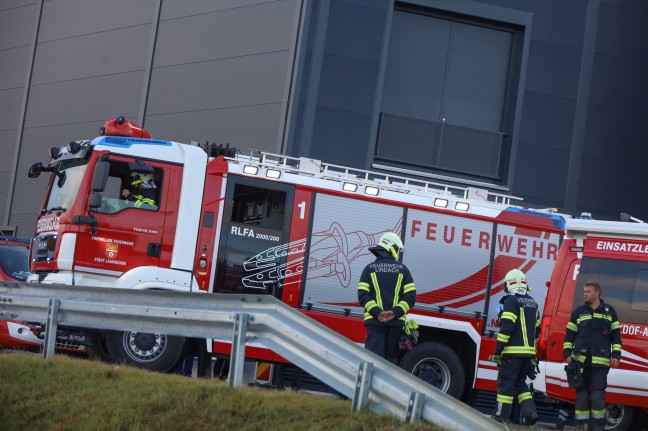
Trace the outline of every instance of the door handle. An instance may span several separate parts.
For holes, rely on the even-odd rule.
[[[161,254],[161,244],[159,243],[149,243],[147,247],[147,255],[151,257],[154,257],[159,258]]]

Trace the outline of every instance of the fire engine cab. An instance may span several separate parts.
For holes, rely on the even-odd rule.
[[[583,288],[586,282],[597,281],[601,286],[601,297],[617,311],[621,325],[622,353],[619,367],[609,371],[606,393],[608,430],[640,430],[641,410],[648,410],[648,224],[640,223],[578,219],[569,219],[566,224],[566,238],[561,247],[551,280],[543,313],[538,356],[541,360],[541,371],[534,383],[534,388],[547,394],[556,399],[575,403],[575,389],[569,389],[564,369],[563,344],[567,325],[572,311],[583,303]]]
[[[504,295],[504,275],[515,267],[525,272],[534,297],[542,305],[564,228],[564,218],[549,211],[533,210],[514,205],[515,198],[480,189],[447,185],[328,164],[317,160],[211,146],[203,147],[144,137],[137,127],[127,128],[123,124],[103,129],[108,134],[89,141],[77,141],[51,152],[52,160],[49,165],[33,164],[30,177],[49,170],[51,177],[31,247],[31,281],[133,289],[162,289],[185,292],[270,294],[361,345],[364,341],[363,311],[357,302],[357,283],[363,268],[374,259],[368,249],[388,230],[400,235],[406,248],[401,258],[411,271],[417,288],[417,302],[410,314],[420,325],[419,343],[401,359],[400,365],[456,397],[467,399],[474,389],[495,390],[497,367],[487,359],[494,350],[500,298]],[[81,331],[87,338],[87,351],[96,357],[125,362],[155,370],[169,370],[178,361],[185,339],[163,335],[112,331],[101,333]],[[287,361],[258,344],[246,346],[246,358],[269,364],[283,364]],[[232,347],[222,339],[208,344],[209,354],[226,359]]]

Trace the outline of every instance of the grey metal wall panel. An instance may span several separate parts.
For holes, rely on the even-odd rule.
[[[4,157],[0,157],[0,202],[6,202],[7,194],[7,188],[9,184],[9,176],[12,172],[13,148],[14,150],[17,133],[17,129],[11,129],[9,130],[0,130],[0,147],[3,151]],[[5,205],[0,205],[1,208]]]
[[[206,109],[239,107],[248,105],[271,104],[282,102],[285,78],[289,70],[289,56],[287,51],[277,52],[183,65],[157,68],[152,71],[149,100],[147,112],[150,115],[201,110]]]
[[[20,87],[24,86],[28,63],[31,52],[31,46],[22,46],[22,47],[3,49],[5,50],[0,50],[0,90]]]
[[[569,162],[569,150],[552,148],[521,140],[519,145],[518,152],[519,167],[516,171],[514,180],[517,186],[515,195],[525,198],[525,204],[532,206],[543,206],[560,208],[564,207],[563,198],[567,176],[567,170]]]
[[[520,130],[520,141],[550,148],[568,150],[571,145],[570,134],[573,127],[575,100],[571,100],[549,95],[545,93],[527,92]],[[520,165],[524,172],[526,166]]]
[[[553,45],[542,42],[532,42],[529,58],[526,90],[566,98],[575,99],[577,95],[577,84],[580,68],[581,50],[564,46]],[[543,120],[538,117],[538,121]]]
[[[296,10],[295,1],[285,1],[264,3],[253,6],[232,8],[222,11],[189,16],[160,22],[154,61],[154,67],[173,65],[263,53],[285,51],[290,49],[294,14]]]
[[[39,42],[43,42],[87,34],[151,23],[154,15],[155,0],[139,0],[135,1],[127,0],[57,0],[44,2],[39,37]],[[128,45],[124,46],[115,46],[114,49],[128,49]]]
[[[371,116],[368,115],[322,107],[318,107],[313,132],[311,157],[332,163],[350,166],[362,166],[366,156],[364,144],[367,138],[367,130],[371,123]]]
[[[5,90],[0,90],[0,130],[4,130],[15,129],[18,123],[20,113],[20,109],[23,92],[23,87],[19,87]],[[11,142],[12,148],[15,144],[15,142]]]
[[[27,4],[27,5],[4,10],[0,11],[0,50],[30,45],[34,30],[37,8],[37,4]]]
[[[39,2],[36,0],[3,0],[0,4],[0,12],[24,6],[29,5],[37,4]]]
[[[164,0],[162,4],[161,16],[161,20],[165,20],[175,18],[201,14],[231,9],[237,9],[267,3],[271,3],[284,2],[284,0],[220,0],[216,1],[212,0],[193,0],[189,1],[183,0]]]
[[[375,63],[364,61],[360,59],[330,54],[324,54],[324,61],[320,83],[318,105],[331,108],[366,114],[372,113],[376,90],[376,83],[378,70]]]
[[[645,109],[648,97],[648,62],[640,62],[635,59],[629,59],[606,55],[595,55],[595,67],[592,78],[591,103],[609,105],[624,110]]]
[[[648,145],[645,145],[645,139],[637,138],[645,135],[646,125],[646,115],[639,110],[630,111],[606,105],[593,104],[589,109],[588,116],[588,123],[598,125],[596,128],[592,127],[588,128],[585,138],[586,146],[586,151],[589,155],[634,160],[641,160],[645,165],[645,160],[648,160]],[[640,170],[645,172],[645,167]],[[593,176],[599,173],[592,173]]]
[[[25,126],[30,127],[91,121],[103,121],[108,117],[122,115],[133,117],[137,116],[143,79],[143,72],[139,71],[105,76],[46,84],[32,86],[26,117]]]
[[[582,171],[581,182],[587,181],[587,187],[581,187],[578,198],[580,206],[589,210],[595,214],[606,214],[612,217],[618,217],[621,212],[627,212],[643,220],[646,214],[645,203],[638,205],[638,200],[636,196],[637,189],[633,187],[629,190],[623,190],[629,186],[645,183],[645,161],[634,161],[627,159],[613,159],[592,155],[584,155],[582,161]],[[618,188],[621,184],[625,188]],[[598,175],[590,175],[594,173]]]
[[[624,8],[608,4],[604,1],[600,4],[600,16],[596,52],[608,55],[641,61],[648,62],[648,50],[646,46],[648,39],[648,2],[636,0],[633,4],[633,9]]]
[[[346,1],[332,1],[330,6],[329,19],[336,25],[327,33],[325,52],[333,54],[354,58],[371,62],[379,62],[382,54],[382,43],[376,43],[376,36],[385,32],[385,13],[381,2],[375,2],[374,6],[364,1]]]
[[[39,43],[34,65],[32,80],[32,85],[53,82],[142,70],[145,68],[150,38],[151,24],[145,24],[125,28],[56,40],[48,42]],[[133,96],[140,97],[138,93]]]
[[[240,149],[254,149],[272,152],[278,152],[277,144],[282,104],[277,103],[220,109],[214,109],[171,114],[167,114],[147,116],[145,126],[154,137],[188,143],[192,141],[203,143],[207,141],[216,143],[229,144]]]

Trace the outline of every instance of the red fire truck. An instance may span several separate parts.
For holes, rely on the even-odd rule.
[[[456,397],[466,398],[473,389],[495,390],[497,367],[486,358],[494,351],[499,301],[503,294],[504,276],[512,267],[524,271],[538,301],[542,305],[563,232],[564,218],[549,211],[527,209],[510,204],[513,198],[469,187],[456,187],[327,164],[317,160],[211,146],[188,145],[164,140],[141,138],[141,130],[120,119],[108,121],[105,134],[90,141],[77,141],[53,151],[50,165],[33,164],[30,177],[45,171],[53,173],[33,237],[30,281],[139,289],[164,289],[187,292],[251,293],[272,295],[359,344],[364,343],[363,311],[357,302],[357,283],[363,267],[374,259],[368,249],[387,230],[400,234],[406,247],[402,258],[413,274],[418,293],[416,306],[409,314],[420,324],[420,342],[400,361],[402,366]],[[112,331],[96,334],[84,331],[90,355],[159,370],[169,370],[178,360],[185,339],[157,334]],[[257,343],[249,343],[245,357],[262,363],[283,364],[285,360]],[[129,201],[122,198],[132,183],[149,182],[146,201]],[[208,347],[210,354],[227,359],[231,345],[223,340],[213,340]],[[145,193],[140,188],[129,194]]]
[[[622,354],[620,367],[610,370],[606,392],[608,429],[621,430],[640,430],[641,410],[648,410],[648,224],[642,223],[572,219],[566,222],[566,239],[562,244],[551,280],[542,318],[541,335],[538,351],[542,371],[534,382],[534,388],[543,392],[556,399],[574,403],[576,390],[569,389],[564,368],[565,363],[562,356],[566,327],[573,309],[583,304],[583,287],[586,282],[598,281],[602,288],[602,299],[616,309],[621,324]]]

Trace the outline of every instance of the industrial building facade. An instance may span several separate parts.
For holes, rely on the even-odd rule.
[[[48,148],[96,136],[106,118],[124,116],[143,125],[156,139],[225,143],[234,147],[316,158],[331,163],[442,182],[453,182],[523,197],[525,206],[554,208],[574,215],[586,210],[599,218],[615,218],[623,211],[641,219],[648,216],[648,201],[642,199],[647,146],[648,52],[648,2],[641,0],[217,0],[4,0],[0,9],[0,230],[30,238],[47,183],[45,176],[30,180],[26,174],[31,163],[48,160]]]

